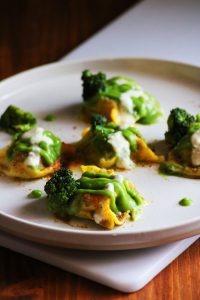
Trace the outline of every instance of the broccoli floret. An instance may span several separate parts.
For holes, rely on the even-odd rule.
[[[100,125],[98,126],[104,126],[106,124],[107,120],[105,116],[98,114],[92,114],[91,119],[91,127],[93,131],[96,127],[96,126]]]
[[[33,114],[29,112],[25,112],[16,106],[10,105],[5,111],[2,115],[0,119],[0,126],[3,130],[12,135],[19,135],[24,132],[28,131],[36,125],[36,119],[33,115]]]
[[[46,184],[44,188],[44,189],[47,194],[48,203],[48,207],[50,211],[61,216],[65,216],[67,213],[68,208],[68,204],[70,200],[73,196],[77,190],[79,185],[78,181],[76,181],[71,172],[71,171],[65,168],[61,168],[61,169],[54,173],[52,177]]]
[[[168,123],[168,130],[165,134],[165,138],[166,142],[173,146],[174,145],[186,134],[191,124],[195,122],[195,117],[189,114],[186,110],[179,108],[174,108],[176,109],[172,109],[168,118],[167,125]]]
[[[106,76],[104,73],[100,72],[96,74],[92,74],[91,71],[87,70],[83,71],[81,79],[82,79],[83,93],[83,98],[85,102],[100,92],[104,91],[106,87]]]

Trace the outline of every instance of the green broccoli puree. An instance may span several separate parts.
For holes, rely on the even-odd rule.
[[[192,204],[192,200],[188,198],[184,197],[186,198],[184,198],[179,201],[179,205],[184,206],[190,206]]]
[[[148,93],[136,82],[123,76],[119,76],[108,79],[106,79],[106,75],[104,73],[92,74],[89,70],[85,70],[82,75],[83,87],[83,98],[85,102],[85,105],[95,106],[97,101],[100,99],[108,98],[113,100],[119,103],[121,107],[122,111],[131,114],[134,118],[136,122],[143,124],[151,124],[156,122],[162,115],[159,104],[155,98]]]
[[[104,195],[110,197],[111,201],[111,208],[116,214],[120,214],[121,212],[130,211],[134,210],[137,206],[142,204],[143,199],[136,190],[130,189],[128,186],[127,179],[125,179],[121,182],[117,181],[114,176],[110,176],[110,178],[105,178],[103,174],[93,174],[88,172],[83,174],[79,180],[80,186],[76,193],[86,193]],[[113,185],[114,190],[112,191],[106,188],[109,184]]]
[[[151,124],[155,122],[160,118],[162,114],[160,110],[160,107],[156,99],[148,93],[135,81],[122,76],[118,76],[107,80],[107,86],[102,96],[110,98],[115,100],[119,102],[124,110],[132,114],[137,122],[143,124]],[[130,99],[128,106],[127,103],[128,99]]]
[[[51,122],[55,120],[56,118],[56,116],[51,114],[47,115],[44,119],[46,121]]]
[[[14,160],[18,154],[22,153],[25,157],[25,161],[31,156],[40,156],[42,162],[45,166],[49,166],[55,162],[60,156],[61,152],[61,140],[50,131],[44,129],[39,127],[36,127],[30,131],[26,132],[15,140],[13,142],[9,148],[7,152],[7,158],[10,160]],[[41,168],[38,161],[34,162],[33,160],[29,159],[26,163],[31,167],[38,169]]]
[[[34,190],[32,190],[31,193],[29,193],[28,197],[31,198],[35,199],[40,198],[42,197],[43,193],[43,191],[36,189]]]

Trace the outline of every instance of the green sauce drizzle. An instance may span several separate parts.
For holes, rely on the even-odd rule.
[[[184,198],[179,201],[179,205],[184,206],[190,206],[192,204],[192,200],[189,198],[184,197]]]
[[[183,174],[184,167],[178,164],[168,162],[164,162],[160,164],[159,170],[160,174],[172,175],[181,176],[182,172]]]
[[[136,190],[129,187],[128,184],[128,180],[124,178],[123,182],[116,181],[114,175],[105,176],[105,174],[95,174],[92,172],[85,172],[79,180],[80,187],[77,192],[77,194],[87,193],[91,194],[104,195],[110,197],[111,201],[110,206],[113,212],[120,214],[121,212],[137,210],[138,206],[140,206],[143,202],[143,198]],[[109,184],[112,184],[114,188],[114,192],[113,192],[105,187]]]
[[[129,128],[124,129],[122,132],[122,134],[127,141],[129,142],[131,151],[136,151],[137,149],[137,145],[136,136],[129,127]]]
[[[96,94],[87,100],[87,105],[95,105],[98,100],[102,98],[109,98],[119,103],[124,107],[121,98],[123,94],[127,92],[132,91],[136,92],[136,95],[130,96],[133,106],[132,111],[128,111],[134,118],[138,123],[145,124],[151,124],[156,122],[162,115],[161,109],[159,104],[156,99],[147,92],[143,90],[143,88],[136,82],[123,76],[117,76],[106,80],[105,88],[96,93]]]
[[[43,196],[43,192],[41,190],[37,189],[33,190],[32,190],[30,194],[27,196],[32,199],[37,199],[42,197]]]
[[[50,165],[54,163],[59,157],[61,153],[61,140],[51,132],[46,130],[44,131],[44,135],[45,135],[50,138],[53,142],[53,144],[50,144],[50,145],[43,141],[39,143],[39,147],[41,148],[40,153],[41,156],[45,164],[49,166]]]

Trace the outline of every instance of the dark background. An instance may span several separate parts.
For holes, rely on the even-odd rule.
[[[57,60],[89,37],[132,5],[140,1],[130,0],[53,0],[0,0],[0,80],[26,69]],[[180,256],[143,289],[137,293],[126,295],[80,277],[58,269],[0,247],[0,300],[8,299],[59,300],[74,300],[81,299],[96,300],[100,299],[111,300],[190,300],[200,300],[200,242],[198,241]]]
[[[49,0],[0,0],[0,80],[20,71],[43,64],[57,60],[93,34],[118,15],[138,1],[130,0],[77,0],[65,1],[59,0],[55,1]]]

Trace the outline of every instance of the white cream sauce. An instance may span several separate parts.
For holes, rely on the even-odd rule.
[[[118,174],[117,174],[114,179],[119,182],[122,183],[123,183],[123,181],[124,179],[122,175]]]
[[[112,146],[117,155],[117,159],[116,166],[119,168],[128,169],[132,169],[134,166],[134,164],[130,157],[131,155],[130,147],[129,142],[125,139],[120,131],[117,132],[111,135],[108,141]]]
[[[39,152],[40,152],[40,148],[38,146],[39,143],[43,141],[50,145],[50,144],[54,144],[53,143],[52,139],[44,135],[44,129],[40,127],[37,127],[23,134],[22,137],[24,139],[30,139],[30,142],[32,146],[32,151],[29,152],[27,157],[24,162],[27,166],[30,166],[35,168],[39,168],[41,163],[41,158]]]
[[[111,191],[112,193],[116,192],[114,190],[114,185],[112,183],[108,183],[107,185],[106,183],[105,189]]]
[[[144,99],[148,99],[148,97],[144,92],[143,90],[139,90],[138,91],[137,86],[135,90],[133,86],[133,89],[130,90],[121,94],[120,99],[122,107],[128,111],[129,113],[133,113],[134,104],[133,103],[132,97],[136,98],[143,97]]]
[[[53,144],[53,143],[52,139],[44,135],[44,131],[45,131],[44,129],[40,127],[37,127],[23,134],[22,138],[25,139],[30,139],[30,141],[32,145],[37,144],[38,144],[43,141],[47,143],[48,144]]]

